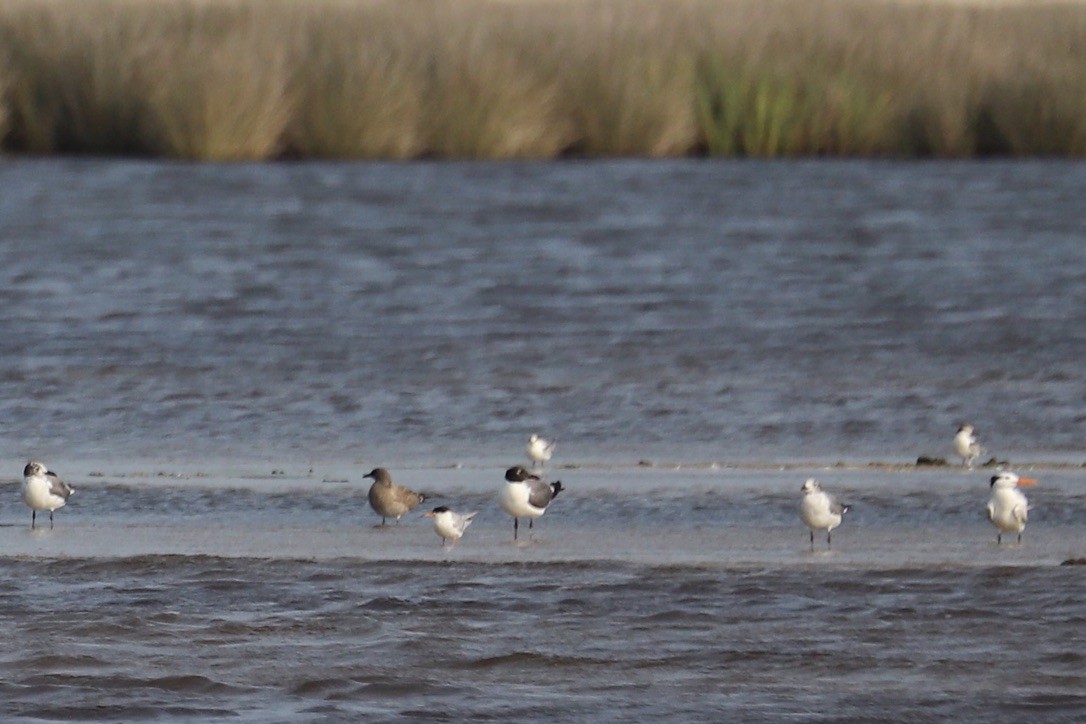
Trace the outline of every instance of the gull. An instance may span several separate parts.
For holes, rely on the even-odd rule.
[[[963,464],[972,469],[977,458],[981,455],[982,449],[980,446],[973,426],[969,424],[961,424],[954,439],[954,448],[956,452],[963,460]]]
[[[447,539],[452,541],[449,547],[453,547],[462,536],[477,514],[478,512],[458,513],[444,506],[439,506],[422,516],[434,519],[434,529],[442,539],[442,545],[445,545]]]
[[[424,500],[425,496],[417,493],[402,485],[393,483],[391,475],[386,468],[376,468],[363,477],[371,478],[375,481],[371,486],[368,493],[369,502],[374,511],[382,517],[381,526],[386,525],[386,517],[394,517],[398,522],[401,517],[412,510]]]
[[[849,510],[851,506],[838,504],[832,496],[822,490],[821,485],[816,479],[808,478],[800,488],[804,495],[800,508],[800,514],[804,522],[811,530],[810,534],[811,548],[814,549],[814,531],[826,529],[827,535],[827,547],[831,546],[831,531],[841,524],[843,515]]]
[[[530,531],[532,528],[533,520],[543,515],[549,503],[564,489],[561,482],[547,483],[521,466],[515,466],[508,469],[505,474],[506,483],[501,490],[500,501],[502,508],[514,518],[514,541],[518,538],[519,517],[528,517]]]
[[[550,460],[553,454],[556,445],[556,441],[549,441],[536,434],[532,434],[529,439],[529,443],[527,447],[527,454],[532,463],[533,469],[538,464],[542,467],[544,463]]]
[[[1021,544],[1021,534],[1026,524],[1030,507],[1026,497],[1018,488],[1038,484],[1035,479],[1020,476],[1010,472],[1001,472],[991,478],[990,484],[992,495],[987,506],[988,518],[997,528],[997,543],[1001,544],[1002,533],[1017,532],[1017,542]]]
[[[32,530],[36,523],[36,512],[48,510],[50,514],[50,529],[54,527],[54,511],[64,506],[73,492],[73,488],[63,481],[53,472],[48,470],[43,463],[35,461],[29,461],[24,469],[24,476],[21,491],[24,502],[32,509]]]

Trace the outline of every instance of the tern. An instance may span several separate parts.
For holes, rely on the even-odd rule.
[[[532,434],[529,439],[527,450],[527,454],[532,463],[533,468],[538,464],[542,467],[545,463],[551,459],[556,445],[556,441],[549,441],[536,434]]]
[[[64,506],[73,492],[73,488],[63,481],[53,472],[48,470],[42,462],[31,461],[26,464],[23,472],[24,476],[21,491],[24,502],[32,509],[32,529],[36,526],[36,512],[48,510],[50,515],[50,529],[54,527],[54,511]]]
[[[519,517],[526,517],[529,521],[529,530],[532,529],[533,520],[543,515],[550,502],[564,489],[560,480],[549,484],[520,465],[508,469],[505,474],[506,482],[501,491],[500,502],[503,509],[514,518],[514,540],[518,539]]]
[[[478,512],[460,513],[456,512],[444,506],[439,506],[422,516],[434,519],[434,529],[442,539],[442,545],[445,545],[447,539],[451,541],[449,547],[453,547],[463,535],[466,529],[470,525]]]
[[[827,534],[827,546],[832,546],[831,535],[832,530],[840,525],[844,514],[849,510],[850,506],[840,504],[830,495],[822,490],[821,485],[816,479],[808,478],[800,488],[804,495],[800,505],[800,515],[807,526],[811,529],[810,534],[811,549],[814,549],[814,534],[816,530],[825,530]]]
[[[963,462],[969,469],[973,468],[976,460],[981,455],[982,449],[980,446],[973,426],[969,424],[963,424],[959,428],[953,442],[955,452],[962,458]]]
[[[1018,488],[1037,485],[1037,480],[1008,472],[1001,472],[991,478],[990,485],[992,494],[987,506],[988,518],[997,528],[997,543],[1001,544],[1002,533],[1017,533],[1017,542],[1021,544],[1021,536],[1026,524],[1030,507],[1026,497]]]
[[[368,495],[369,502],[374,511],[382,517],[381,526],[386,525],[386,517],[394,517],[398,522],[401,517],[412,510],[424,500],[425,496],[415,492],[404,486],[394,483],[388,470],[384,468],[376,468],[363,477],[371,478],[375,481],[370,487]]]

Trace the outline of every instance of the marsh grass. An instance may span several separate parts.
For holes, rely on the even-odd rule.
[[[985,3],[888,0],[0,0],[0,138],[5,149],[16,152],[133,154],[214,160],[296,157],[375,158],[480,158],[713,154],[725,156],[862,156],[1086,155],[1086,4],[1077,2]]]

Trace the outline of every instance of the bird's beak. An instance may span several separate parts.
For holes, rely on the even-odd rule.
[[[424,513],[422,517],[431,518],[435,518],[436,516],[432,511],[430,512]]]
[[[1038,481],[1036,479],[1025,477],[1019,477],[1017,485],[1019,487],[1023,487],[1034,486],[1038,485]]]

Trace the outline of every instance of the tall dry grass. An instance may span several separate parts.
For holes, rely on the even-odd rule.
[[[0,138],[6,150],[35,153],[120,153],[217,160],[293,157],[372,158],[485,158],[628,155],[859,156],[1086,155],[1086,3],[1063,1],[980,3],[891,0],[0,0]]]

